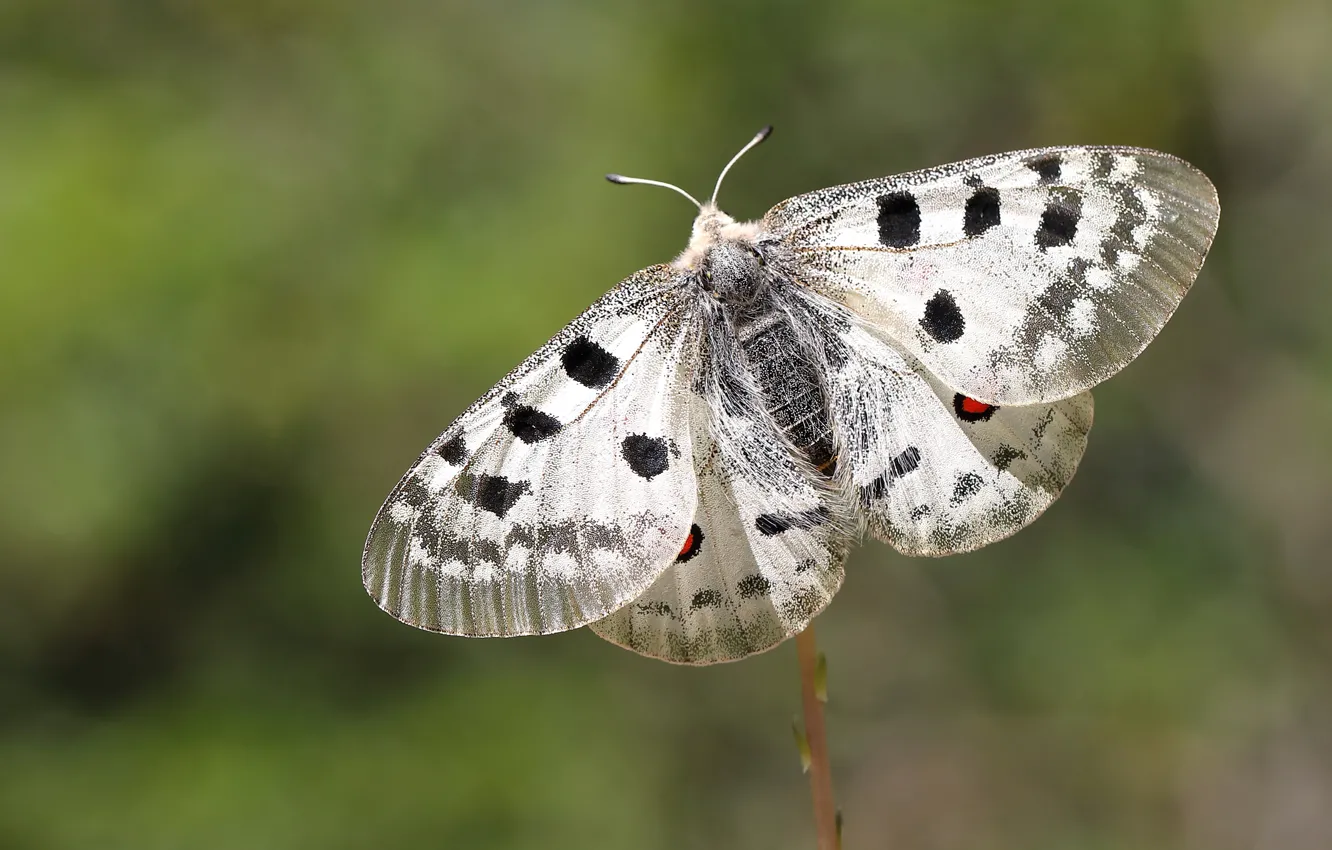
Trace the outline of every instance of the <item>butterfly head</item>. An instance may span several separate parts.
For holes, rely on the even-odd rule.
[[[718,208],[715,202],[723,180],[738,159],[769,136],[773,128],[769,125],[756,134],[723,168],[708,202],[703,204],[679,187],[664,182],[613,174],[606,175],[608,181],[619,184],[645,184],[668,188],[687,198],[700,209],[694,222],[688,247],[673,263],[674,267],[698,272],[704,288],[719,294],[728,288],[724,282],[715,287],[709,286],[709,281],[734,281],[738,285],[743,275],[749,275],[751,280],[758,274],[762,258],[758,243],[759,226],[755,223],[739,223]]]

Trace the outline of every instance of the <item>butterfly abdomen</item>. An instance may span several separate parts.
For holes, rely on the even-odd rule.
[[[763,403],[773,420],[794,447],[825,477],[831,477],[836,470],[836,456],[827,402],[820,378],[821,368],[815,357],[802,342],[788,315],[775,307],[745,319],[737,329],[742,352],[763,398]]]

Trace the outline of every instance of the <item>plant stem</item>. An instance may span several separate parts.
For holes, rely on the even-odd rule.
[[[816,689],[818,656],[813,623],[796,636],[796,643],[801,676],[804,725],[811,756],[809,773],[818,840],[818,850],[838,850],[839,844],[836,809],[833,794],[822,703]]]

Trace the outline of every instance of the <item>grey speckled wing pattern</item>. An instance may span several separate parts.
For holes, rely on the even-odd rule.
[[[406,623],[449,634],[502,636],[553,632],[585,625],[614,644],[675,663],[706,664],[733,660],[769,649],[804,628],[840,588],[847,550],[866,531],[908,555],[937,556],[972,550],[1011,535],[1039,516],[1070,481],[1085,449],[1094,409],[1089,388],[1129,363],[1157,334],[1194,281],[1215,232],[1219,211],[1215,189],[1197,169],[1166,154],[1131,147],[1061,147],[1023,151],[813,192],[776,205],[760,222],[738,223],[711,203],[701,204],[688,247],[674,262],[645,270],[622,282],[474,404],[427,449],[394,489],[372,525],[361,562],[365,587],[382,608]]]

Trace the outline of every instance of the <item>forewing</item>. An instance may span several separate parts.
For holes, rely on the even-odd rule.
[[[1055,401],[1082,392],[1120,370],[1152,340],[1191,286],[1211,243],[1220,213],[1215,189],[1202,173],[1176,157],[1145,149],[1104,147],[1061,147],[1002,154],[903,175],[822,190],[788,200],[770,210],[762,224],[795,252],[802,283],[862,314],[953,389],[993,404],[1016,405]]]
[[[699,395],[694,441],[699,486],[698,503],[691,528],[673,564],[638,599],[591,626],[598,635],[625,648],[674,663],[707,664],[736,660],[770,649],[801,630],[826,606],[842,583],[847,546],[857,533],[854,506],[840,504],[836,494],[821,484],[819,476],[790,451],[782,437],[756,405],[723,401],[715,384]],[[743,381],[732,381],[732,393],[747,393]]]
[[[951,390],[863,325],[853,324],[842,333],[848,356],[831,378],[831,409],[836,429],[842,434],[840,463],[847,464],[870,532],[905,554],[937,556],[972,550],[1011,535],[1035,519],[1055,499],[1074,474],[1085,447],[1093,413],[1091,393],[1039,405],[995,407]]]
[[[689,419],[698,342],[689,299],[682,297],[677,272],[660,265],[643,271],[618,285],[506,377],[437,438],[395,488],[374,521],[363,554],[363,579],[367,590],[381,607],[405,623],[429,630],[473,637],[559,632],[596,620],[642,593],[674,559],[694,517],[697,495]]]

